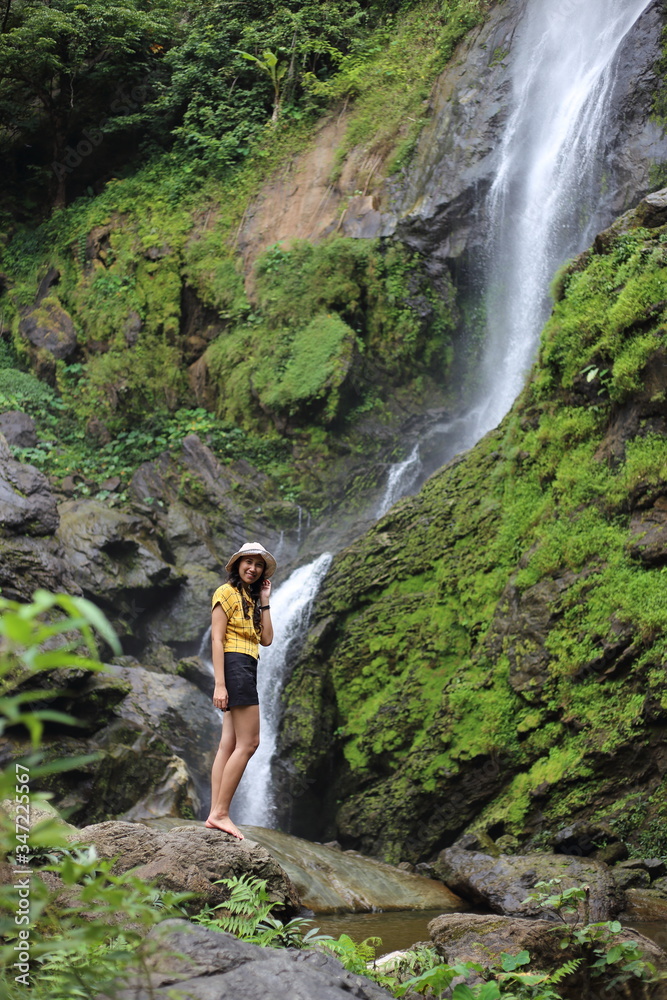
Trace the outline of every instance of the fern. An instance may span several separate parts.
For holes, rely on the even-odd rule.
[[[239,877],[235,876],[214,883],[223,885],[230,890],[230,898],[214,907],[206,906],[192,919],[208,928],[232,934],[244,940],[253,941],[257,935],[258,925],[267,920],[273,905],[266,890],[267,881],[243,875]]]

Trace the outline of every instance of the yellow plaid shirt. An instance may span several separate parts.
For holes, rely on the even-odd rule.
[[[212,599],[212,610],[218,602],[227,616],[227,625],[223,643],[224,652],[236,652],[249,654],[258,660],[259,644],[259,636],[254,629],[253,620],[254,601],[246,592],[246,598],[248,605],[248,618],[244,617],[241,595],[236,589],[229,584],[224,584],[214,592]]]

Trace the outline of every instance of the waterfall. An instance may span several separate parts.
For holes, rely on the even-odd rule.
[[[610,178],[604,176],[605,126],[614,88],[617,57],[628,33],[651,0],[564,0],[558,6],[545,0],[529,0],[512,49],[512,91],[510,112],[499,149],[497,172],[489,193],[486,208],[489,225],[486,301],[487,331],[471,413],[457,439],[455,452],[471,446],[502,419],[521,390],[537,349],[540,331],[549,314],[548,287],[557,267],[589,245],[594,235],[611,221],[601,206],[603,190]]]
[[[232,814],[235,822],[270,827],[275,820],[275,809],[272,792],[271,766],[275,751],[281,714],[280,697],[289,674],[290,664],[306,633],[312,604],[332,560],[331,554],[324,553],[311,563],[299,568],[271,595],[272,619],[274,626],[274,639],[271,647],[261,648],[258,669],[258,687],[260,706],[260,721],[261,740],[259,749],[250,761],[232,803]]]
[[[407,458],[402,462],[392,464],[389,470],[384,494],[379,504],[375,515],[377,519],[381,518],[397,500],[409,493],[419,476],[421,469],[420,451],[419,444],[416,444]]]

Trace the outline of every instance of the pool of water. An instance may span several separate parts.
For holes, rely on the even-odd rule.
[[[321,932],[337,937],[344,932],[356,941],[362,941],[369,937],[380,937],[383,943],[376,951],[377,956],[396,950],[405,949],[418,942],[428,942],[430,938],[427,927],[430,921],[441,914],[441,910],[414,910],[367,913],[324,915],[314,915],[314,925],[320,928]]]
[[[403,911],[326,915],[315,915],[313,925],[320,928],[321,932],[337,937],[344,932],[357,942],[372,936],[382,938],[382,945],[376,949],[376,957],[392,951],[406,949],[418,942],[428,942],[430,938],[427,927],[430,921],[441,914],[441,910],[425,910],[421,911]],[[626,925],[638,931],[667,951],[667,926],[663,921],[654,923],[635,923]]]

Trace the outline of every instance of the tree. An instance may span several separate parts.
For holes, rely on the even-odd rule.
[[[123,4],[100,1],[51,0],[48,4],[34,0],[5,1],[0,46],[0,142],[5,156],[23,156],[31,167],[51,169],[50,187],[55,205],[65,204],[67,176],[103,141],[104,135],[118,127],[136,126],[159,75],[162,56],[180,30],[176,13],[182,6],[174,0],[137,0]]]

